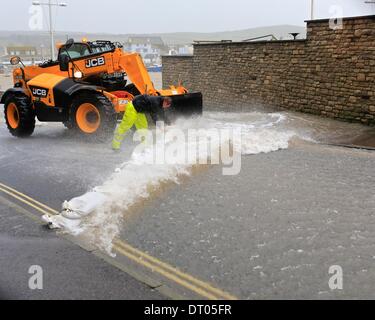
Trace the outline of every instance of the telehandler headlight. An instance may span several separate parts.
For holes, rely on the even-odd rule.
[[[83,77],[83,75],[81,71],[77,71],[74,73],[74,77],[78,79],[84,78]]]

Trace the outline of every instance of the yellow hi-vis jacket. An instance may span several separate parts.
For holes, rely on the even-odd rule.
[[[116,130],[114,138],[112,144],[112,148],[115,150],[119,150],[124,139],[128,131],[134,126],[135,126],[137,130],[148,129],[148,123],[146,115],[142,113],[138,113],[135,108],[132,102],[128,102],[130,103],[127,105],[125,113],[121,123]]]

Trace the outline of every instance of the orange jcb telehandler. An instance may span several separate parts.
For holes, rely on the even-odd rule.
[[[48,61],[39,65],[25,66],[19,57],[14,57],[10,60],[12,65],[23,64],[20,68],[15,69],[13,73],[14,87],[5,92],[0,102],[5,105],[5,117],[8,128],[11,134],[18,137],[29,137],[34,131],[36,118],[42,122],[63,122],[67,128],[76,130],[85,135],[100,138],[112,134],[116,126],[119,114],[124,112],[129,101],[133,100],[135,96],[142,94],[165,96],[171,97],[173,102],[169,117],[200,115],[202,111],[202,93],[189,93],[182,85],[172,86],[166,90],[156,90],[140,55],[136,53],[130,53],[124,52],[121,44],[108,41],[76,42],[70,38],[66,44],[59,46],[58,61]]]

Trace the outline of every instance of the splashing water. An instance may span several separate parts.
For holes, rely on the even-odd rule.
[[[97,187],[81,197],[72,200],[64,204],[64,210],[61,215],[52,217],[43,217],[46,221],[56,228],[61,228],[66,232],[76,235],[83,235],[99,248],[111,254],[113,240],[119,235],[124,216],[132,207],[149,198],[160,189],[163,184],[178,184],[183,176],[190,176],[193,164],[152,164],[153,146],[148,146],[141,152],[134,152],[131,159],[122,164],[103,185]],[[241,130],[242,139],[239,152],[244,156],[271,152],[288,148],[290,140],[296,136],[302,137],[293,131],[287,130],[280,125],[285,121],[286,116],[278,113],[268,114],[254,112],[242,114],[226,113],[206,113],[202,118],[187,120],[180,120],[171,128],[178,128],[184,131],[191,129],[218,129]],[[215,141],[214,148],[221,148],[222,141]],[[185,148],[197,147],[185,143]],[[172,129],[167,127],[166,132]],[[198,164],[200,159],[196,159]]]

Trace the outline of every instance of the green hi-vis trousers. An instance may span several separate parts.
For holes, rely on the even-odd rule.
[[[142,113],[138,113],[134,107],[133,103],[131,101],[127,106],[123,119],[121,123],[117,128],[115,134],[112,144],[112,148],[115,150],[119,150],[124,139],[128,131],[134,126],[135,126],[137,130],[148,129],[148,123],[146,115]]]

